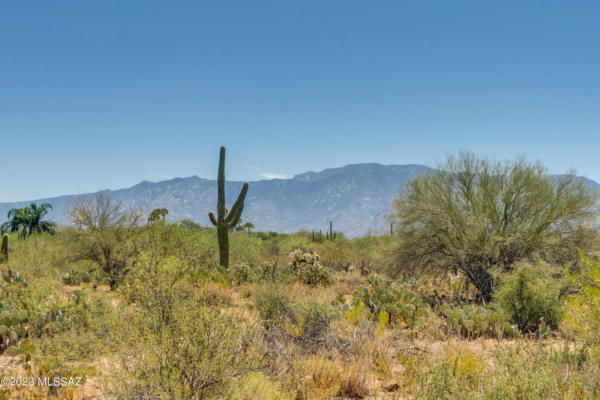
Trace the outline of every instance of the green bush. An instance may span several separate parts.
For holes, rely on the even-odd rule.
[[[262,319],[266,321],[271,321],[280,322],[287,318],[293,321],[296,321],[296,315],[293,309],[290,296],[281,289],[269,287],[256,292],[255,299],[257,308]]]
[[[160,327],[160,331],[154,335],[154,326],[147,331],[144,317],[138,320],[135,328],[140,334],[140,342],[131,341],[130,346],[120,356],[121,364],[111,382],[115,385],[108,388],[107,392],[113,392],[115,398],[140,399],[160,398],[181,400],[217,398],[226,388],[228,381],[231,377],[240,376],[264,367],[260,352],[256,345],[259,339],[259,330],[245,319],[222,314],[220,311],[183,301],[174,305],[172,319]]]
[[[500,285],[495,297],[498,303],[522,332],[537,332],[541,326],[547,325],[552,328],[557,328],[563,315],[563,307],[559,300],[560,284],[557,279],[552,276],[557,273],[547,264],[541,261],[534,265],[523,263],[519,264],[513,272],[500,278]]]
[[[587,342],[596,344],[600,343],[600,262],[596,259],[588,257],[582,252],[580,253],[581,261],[580,266],[576,271],[572,271],[566,268],[566,273],[568,284],[564,291],[568,308],[568,312],[565,313],[565,324],[578,336]]]
[[[241,380],[230,385],[232,387],[231,392],[227,398],[231,400],[254,400],[258,399],[265,400],[292,400],[292,396],[282,391],[280,383],[272,380],[260,372],[252,372],[241,379]]]
[[[302,322],[301,326],[302,330],[302,338],[315,338],[321,336],[326,331],[334,317],[334,311],[330,306],[322,304],[315,303],[307,305],[298,313]]]

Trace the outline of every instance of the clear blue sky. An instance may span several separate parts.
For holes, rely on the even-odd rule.
[[[0,145],[3,166],[0,202],[127,187],[144,180],[157,181],[176,176],[216,177],[218,145],[228,145],[227,178],[253,180],[275,175],[290,176],[301,172],[364,162],[391,164],[419,163],[432,165],[449,154],[465,149],[501,160],[519,155],[545,163],[554,173],[573,169],[600,182],[600,1],[270,1],[175,1],[8,1],[0,2]]]

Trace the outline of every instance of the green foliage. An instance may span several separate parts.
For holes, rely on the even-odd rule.
[[[113,290],[121,283],[127,274],[130,260],[137,254],[140,231],[138,227],[141,215],[140,210],[129,210],[120,203],[115,203],[108,197],[99,192],[94,199],[78,198],[72,204],[69,210],[71,221],[75,227],[65,230],[64,240],[68,244],[71,255],[70,261],[88,260],[96,264],[101,270]]]
[[[312,303],[304,306],[298,314],[301,321],[302,338],[316,338],[322,335],[329,326],[335,315],[334,311],[330,306],[316,303]]]
[[[271,281],[273,265],[268,262],[262,262],[255,266],[245,262],[239,262],[232,266],[229,271],[237,284],[246,283],[254,283],[264,281]],[[276,276],[281,275],[277,273],[277,267],[276,269]]]
[[[42,220],[52,208],[51,203],[43,203],[39,206],[35,203],[31,203],[30,205],[20,209],[10,209],[7,216],[9,220],[0,226],[0,230],[2,233],[10,231],[11,232],[20,232],[20,235],[25,239],[33,233],[38,233],[47,232],[51,234],[55,233],[56,223]]]
[[[202,399],[213,398],[224,391],[230,377],[242,375],[262,368],[263,364],[256,344],[258,340],[258,330],[244,320],[223,314],[218,310],[202,307],[185,301],[175,304],[171,321],[161,326],[157,333],[152,326],[150,332],[142,335],[139,343],[121,356],[121,367],[116,371],[118,378],[113,381],[117,384],[111,389],[118,393],[116,398],[137,398]],[[144,329],[144,319],[139,319],[139,329]],[[121,385],[124,380],[128,385]]]
[[[580,252],[581,262],[577,270],[565,269],[568,285],[563,291],[566,295],[567,311],[565,314],[565,319],[579,337],[592,343],[600,343],[600,263],[597,259],[593,259]]]
[[[482,399],[487,400],[510,399],[533,400],[560,399],[598,399],[598,359],[586,361],[581,365],[576,349],[570,350],[568,345],[561,349],[520,343],[513,346],[499,347],[491,352],[493,365],[486,364],[483,357],[467,350],[453,352],[440,362],[417,371],[418,383],[415,388],[414,398],[421,400],[459,400]]]
[[[4,233],[2,237],[2,242],[0,252],[0,263],[7,262],[8,260],[9,255],[9,251],[8,244],[9,238],[8,234]]]
[[[534,264],[520,263],[512,273],[503,276],[500,281],[500,286],[496,296],[498,303],[522,332],[536,332],[543,326],[548,326],[552,328],[557,328],[562,318],[564,309],[559,299],[560,283],[554,276],[557,272],[553,268],[541,261]]]
[[[284,392],[281,387],[280,383],[272,380],[260,372],[252,372],[245,376],[237,382],[232,382],[231,387],[232,387],[231,392],[227,398],[231,400],[255,400],[259,399],[264,400],[291,400],[294,398],[289,394]]]
[[[148,218],[148,222],[149,224],[153,224],[157,222],[162,220],[164,223],[166,215],[168,215],[168,209],[164,208],[156,208],[149,214]]]
[[[442,306],[440,310],[450,323],[456,333],[468,338],[473,338],[481,336],[494,338],[513,337],[517,334],[517,330],[511,325],[508,319],[501,311],[497,311],[493,304],[485,306],[467,306],[454,308],[449,306]]]
[[[229,212],[226,208],[225,201],[225,156],[226,150],[223,145],[220,150],[218,173],[217,181],[218,185],[217,217],[213,212],[209,212],[209,218],[211,222],[217,229],[217,234],[219,245],[220,265],[227,269],[229,266],[229,240],[228,236],[229,230],[235,228],[240,220],[244,205],[244,202],[249,186],[248,182],[244,182],[240,194]]]
[[[293,321],[296,321],[296,314],[293,309],[291,297],[284,289],[275,287],[268,287],[255,293],[255,299],[257,308],[262,319],[266,321],[271,321],[280,322],[287,318]]]
[[[362,301],[357,301],[351,309],[347,304],[342,307],[346,320],[355,326],[360,326],[370,321],[371,315],[369,310]],[[389,321],[389,313],[388,315],[388,323]]]
[[[305,267],[300,268],[297,270],[298,278],[302,283],[312,286],[320,285],[325,286],[331,285],[333,282],[333,278],[331,272],[328,268],[321,266],[318,262],[314,262],[316,263],[306,265]]]
[[[411,180],[393,204],[398,236],[397,272],[431,270],[436,271],[461,270],[479,291],[485,303],[492,299],[493,283],[490,268],[509,269],[517,262],[537,254],[543,255],[546,261],[558,266],[577,259],[576,247],[587,246],[594,235],[592,227],[597,214],[596,203],[598,194],[572,173],[559,177],[551,176],[541,164],[530,164],[522,159],[513,162],[495,163],[485,159],[477,159],[473,154],[462,153],[457,157],[450,157],[445,164]]]

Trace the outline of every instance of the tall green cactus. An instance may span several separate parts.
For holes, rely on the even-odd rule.
[[[244,182],[242,189],[230,212],[225,206],[225,153],[226,149],[222,145],[220,152],[218,174],[218,192],[217,217],[213,212],[209,212],[209,218],[213,225],[217,227],[217,232],[219,247],[220,265],[227,269],[229,265],[229,252],[228,231],[236,226],[240,220],[244,204],[245,197],[249,186],[248,182]]]
[[[7,262],[8,260],[8,241],[9,237],[8,234],[4,234],[2,238],[2,241],[0,253],[0,262]]]

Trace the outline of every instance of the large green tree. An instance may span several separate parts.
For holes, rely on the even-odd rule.
[[[458,156],[450,157],[437,169],[433,169],[413,179],[393,202],[392,216],[398,229],[399,246],[396,263],[397,271],[461,271],[479,291],[484,302],[490,301],[493,290],[492,268],[504,271],[511,270],[516,262],[536,254],[553,264],[558,265],[577,259],[577,247],[586,248],[594,234],[593,225],[596,215],[598,194],[572,173],[553,177],[540,163],[528,163],[523,158],[515,161],[495,162],[478,158],[469,153],[462,153]]]
[[[33,233],[38,233],[47,232],[53,234],[55,231],[56,224],[54,222],[43,220],[44,218],[52,208],[51,203],[43,203],[38,206],[36,203],[31,203],[30,205],[20,209],[16,208],[9,210],[7,217],[8,217],[8,221],[3,224],[0,229],[3,233],[8,231],[13,232],[21,232],[23,238],[25,238]]]

